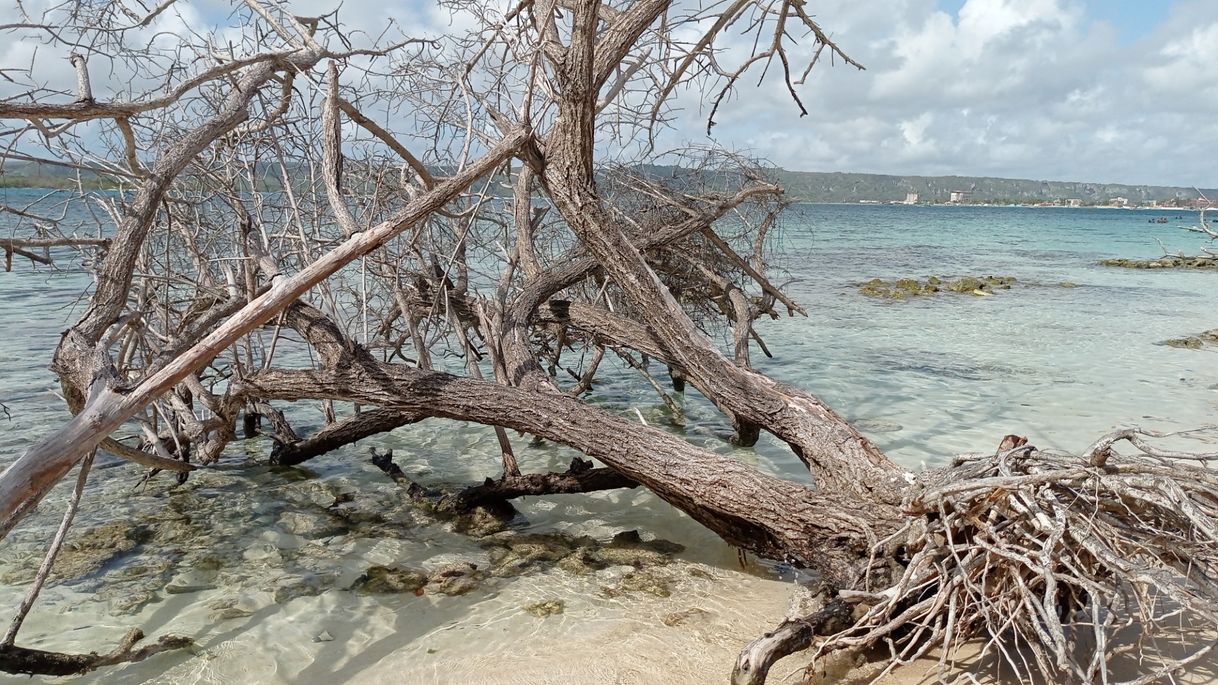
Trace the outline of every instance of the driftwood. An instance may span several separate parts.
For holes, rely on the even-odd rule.
[[[590,461],[575,458],[566,471],[558,473],[524,474],[508,475],[495,480],[488,478],[484,483],[461,490],[446,500],[445,506],[453,510],[462,511],[492,503],[496,503],[527,496],[587,493],[608,490],[636,488],[639,484],[611,468],[595,468]]]
[[[190,638],[176,636],[162,636],[156,643],[135,647],[145,637],[140,629],[132,629],[126,634],[117,647],[108,653],[70,654],[31,649],[12,645],[0,645],[0,671],[16,674],[31,675],[64,676],[78,675],[112,665],[141,661],[161,652],[188,648],[194,643]]]
[[[609,468],[595,468],[590,461],[575,458],[566,472],[557,473],[507,475],[449,493],[438,489],[425,487],[410,479],[395,461],[392,449],[381,453],[372,447],[370,462],[406,491],[406,496],[415,501],[434,500],[435,511],[444,514],[462,514],[482,506],[500,512],[509,519],[517,514],[508,501],[522,497],[562,494],[575,494],[638,487],[638,483]]]

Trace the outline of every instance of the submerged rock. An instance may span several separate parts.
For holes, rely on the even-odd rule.
[[[615,586],[601,586],[601,595],[612,599],[633,593],[644,593],[659,597],[669,597],[672,593],[673,579],[659,573],[654,569],[644,569],[627,573]]]
[[[179,545],[186,547],[198,546],[200,540],[206,539],[209,532],[206,528],[195,522],[188,514],[164,516],[150,519],[144,524],[147,528],[148,542],[154,543],[158,546]]]
[[[155,592],[144,590],[128,591],[117,593],[111,598],[111,608],[113,612],[120,614],[134,614],[139,612],[148,604],[159,599],[159,597]]]
[[[952,282],[948,284],[947,288],[953,292],[962,293],[975,293],[980,290],[987,288],[987,284],[981,279],[976,277],[968,276]]]
[[[276,604],[283,604],[300,597],[311,597],[319,595],[333,587],[334,577],[312,575],[303,577],[290,577],[273,589],[273,597]]]
[[[544,618],[550,616],[564,613],[566,603],[562,600],[549,600],[547,601],[537,602],[523,607],[524,611],[539,618]]]
[[[581,547],[559,561],[557,566],[564,571],[573,575],[583,575],[604,569],[607,565],[591,547]]]
[[[617,534],[609,544],[595,550],[594,556],[605,565],[626,565],[642,568],[649,566],[666,565],[672,561],[672,555],[685,550],[682,545],[665,540],[643,541],[636,529]]]
[[[483,537],[503,531],[506,527],[506,523],[515,515],[514,510],[477,506],[457,517],[453,524],[454,531],[476,537]]]
[[[112,560],[135,549],[138,545],[153,539],[152,531],[147,526],[135,525],[126,521],[105,524],[84,530],[78,535],[70,535],[57,557],[53,574],[60,579],[75,579],[98,571]]]
[[[523,534],[498,537],[489,540],[487,544],[492,546],[489,555],[492,565],[490,575],[497,577],[508,577],[520,575],[545,567],[554,565],[574,552],[578,547],[570,537],[553,534]]]
[[[387,594],[392,593],[415,592],[422,590],[429,580],[426,574],[415,570],[381,566],[370,566],[363,575],[355,581],[352,589],[361,594]]]
[[[326,512],[289,511],[281,515],[278,521],[279,528],[292,535],[298,535],[307,539],[315,539],[339,535],[346,532],[346,527],[343,522]]]
[[[435,591],[445,595],[452,596],[464,595],[478,587],[486,576],[476,565],[466,562],[461,562],[447,565],[433,572],[428,581],[428,587]]]
[[[215,617],[221,620],[229,620],[248,617],[252,615],[257,608],[253,601],[247,598],[224,597],[208,602],[207,606]]]
[[[662,623],[666,626],[673,627],[700,620],[704,620],[710,616],[710,612],[696,607],[685,610],[671,613],[662,618]]]
[[[574,575],[583,575],[613,566],[640,568],[670,564],[673,556],[684,549],[683,545],[660,539],[646,541],[634,530],[617,534],[609,543],[601,543],[590,537],[574,537],[558,534],[500,534],[488,539],[484,544],[490,547],[489,556],[492,565],[488,574],[497,577],[511,577],[554,566]]]
[[[283,556],[281,550],[276,545],[264,542],[251,545],[243,551],[242,556],[247,562],[263,562],[267,564],[276,564],[282,561]]]
[[[303,479],[285,484],[281,489],[285,500],[300,505],[327,508],[350,498],[349,494],[343,492],[336,486],[314,477],[307,477]],[[306,474],[307,472],[299,468],[284,469],[279,473],[285,477],[293,473]]]
[[[851,421],[852,425],[858,430],[875,433],[879,433],[898,432],[903,430],[903,426],[897,423],[880,419],[868,419],[864,418]]]
[[[203,571],[217,571],[223,568],[224,562],[221,558],[209,555],[197,559],[191,564],[195,569]]]
[[[164,588],[167,594],[185,594],[215,589],[216,572],[203,571],[195,569],[187,571],[178,575]]]
[[[141,559],[139,563],[125,565],[115,571],[113,575],[120,581],[136,580],[162,576],[172,569],[174,565],[171,560],[163,558],[155,558],[153,559]]]

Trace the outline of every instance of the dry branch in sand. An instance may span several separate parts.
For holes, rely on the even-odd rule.
[[[29,86],[22,96],[0,102],[6,163],[36,158],[113,180],[121,195],[88,195],[81,179],[71,206],[98,212],[91,232],[70,224],[64,202],[0,208],[19,223],[0,245],[42,269],[66,248],[88,251],[95,283],[87,308],[61,339],[52,362],[73,420],[32,446],[0,475],[0,535],[7,535],[75,465],[100,448],[146,468],[145,477],[172,470],[180,479],[219,462],[232,442],[264,433],[274,442],[271,463],[293,464],[409,423],[448,420],[494,427],[500,452],[494,478],[447,496],[445,508],[498,507],[515,497],[643,486],[739,548],[818,571],[828,594],[820,612],[792,618],[742,652],[734,681],[759,684],[777,659],[815,644],[814,659],[842,650],[887,649],[890,669],[937,649],[949,666],[957,646],[979,639],[1018,673],[1086,682],[1106,678],[1112,659],[1141,658],[1144,682],[1187,666],[1205,651],[1167,658],[1155,642],[1215,623],[1215,483],[1203,456],[1161,450],[1141,432],[1114,433],[1077,458],[1017,444],[918,475],[901,469],[815,394],[771,379],[751,366],[753,346],[770,356],[756,322],[806,312],[781,286],[775,265],[785,199],[761,163],[717,148],[653,153],[654,135],[671,117],[674,96],[692,90],[711,94],[708,125],[747,72],[770,67],[791,95],[823,53],[856,67],[801,2],[744,0],[687,7],[664,0],[529,0],[504,6],[466,0],[446,3],[473,28],[419,39],[392,27],[379,41],[346,27],[337,15],[298,17],[287,2],[234,2],[234,20],[246,27],[236,44],[204,32],[149,43],[140,32],[173,8],[171,0],[150,11],[138,3],[69,3],[0,32],[35,36],[71,58],[76,85],[49,91],[38,73],[4,72]],[[694,388],[720,409],[737,445],[753,445],[765,431],[789,446],[817,484],[809,489],[584,399],[616,358],[657,390],[675,422],[681,411],[656,376],[667,371],[674,393]],[[16,647],[18,620],[0,653],[0,671],[60,674],[131,660],[186,644],[174,637],[137,650],[132,636],[110,655],[62,655]],[[567,446],[584,455],[562,473],[521,473],[511,430]],[[292,406],[319,403],[327,423],[310,435],[293,426]],[[99,73],[126,73],[123,98],[108,98]],[[381,455],[378,462],[395,480],[406,476]],[[1137,626],[1141,640],[1120,642],[1125,626]],[[1120,441],[1139,449],[1138,457],[1116,454]],[[103,130],[100,152],[84,123]],[[606,151],[636,164],[605,165]],[[426,496],[425,486],[408,483],[407,496]]]

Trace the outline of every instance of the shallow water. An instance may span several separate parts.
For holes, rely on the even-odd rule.
[[[630,529],[685,545],[676,563],[656,571],[672,584],[668,598],[642,592],[610,597],[601,590],[622,580],[620,566],[581,576],[554,569],[488,581],[467,596],[363,595],[349,590],[368,566],[380,564],[431,570],[457,560],[490,566],[488,548],[411,509],[366,457],[365,446],[343,449],[296,468],[261,467],[267,445],[251,440],[231,449],[219,469],[194,475],[184,487],[162,478],[136,490],[133,469],[104,460],[91,479],[73,541],[108,524],[127,549],[76,581],[49,586],[22,631],[21,645],[71,651],[107,649],[128,627],[190,635],[201,643],[197,655],[175,654],[85,677],[85,682],[227,683],[436,682],[711,682],[721,680],[738,648],[782,615],[790,586],[761,565],[742,573],[733,551],[671,507],[640,490],[524,501],[515,532],[558,531],[605,540]],[[1100,257],[1155,257],[1160,239],[1169,249],[1195,251],[1200,241],[1177,227],[1195,222],[1195,215],[1161,226],[1146,219],[1180,212],[1067,209],[808,205],[792,208],[783,228],[789,289],[811,316],[762,322],[760,331],[776,358],[752,352],[758,367],[817,393],[854,420],[887,452],[907,467],[939,463],[959,452],[992,450],[1004,433],[1027,434],[1036,445],[1078,450],[1118,424],[1173,431],[1218,423],[1218,351],[1166,348],[1160,341],[1218,327],[1218,274],[1183,271],[1149,272],[1098,267]],[[79,313],[78,299],[88,282],[78,273],[48,273],[23,266],[0,276],[0,315],[8,333],[0,338],[0,399],[13,414],[0,420],[0,465],[67,416],[46,366],[59,332]],[[497,473],[497,446],[491,429],[425,422],[366,442],[394,451],[405,472],[421,482],[471,482]],[[864,298],[855,285],[870,278],[923,277],[1010,273],[1019,279],[1014,288],[986,298],[949,294],[898,303]],[[62,490],[4,543],[0,561],[0,607],[15,607],[62,511]],[[789,451],[768,438],[752,450],[734,450],[722,440],[731,430],[705,399],[686,397],[684,437],[795,480],[808,480]],[[597,386],[595,401],[663,424],[665,414],[647,386],[616,373]],[[513,438],[525,470],[564,469],[572,454],[563,449]],[[538,619],[521,608],[544,599],[565,602],[563,614]],[[353,500],[339,517],[328,508],[342,495]],[[8,190],[4,201],[17,204],[31,192]],[[664,619],[698,608],[672,625]]]

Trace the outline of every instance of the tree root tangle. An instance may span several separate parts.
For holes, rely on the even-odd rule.
[[[1054,683],[1118,683],[1114,662],[1125,659],[1138,663],[1139,676],[1123,683],[1140,685],[1164,679],[1205,657],[1214,647],[1218,613],[1218,475],[1204,465],[1197,466],[1169,458],[1137,437],[1145,432],[1125,430],[1107,436],[1081,457],[1039,451],[1027,444],[989,457],[961,457],[948,469],[930,474],[910,491],[905,504],[906,523],[897,534],[875,545],[878,559],[896,549],[906,568],[888,588],[843,590],[822,610],[804,619],[790,619],[742,652],[732,681],[737,685],[762,683],[772,662],[811,643],[814,634],[827,635],[812,651],[814,663],[838,651],[886,650],[889,660],[875,680],[934,652],[939,658],[939,682],[975,682],[975,676],[953,668],[964,644],[980,645],[981,657],[991,657],[1023,682],[1038,677]],[[855,619],[842,630],[826,618],[852,604]],[[1121,457],[1110,448],[1123,439],[1138,447],[1144,454]]]

